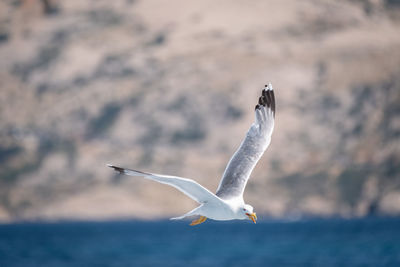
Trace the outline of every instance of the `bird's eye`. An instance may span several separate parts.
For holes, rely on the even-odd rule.
[[[246,209],[243,209],[243,211],[246,211]]]

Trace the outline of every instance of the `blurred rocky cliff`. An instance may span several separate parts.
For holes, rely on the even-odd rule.
[[[190,177],[214,191],[229,159],[239,145],[253,119],[253,110],[262,86],[270,81],[276,90],[277,106],[276,123],[271,145],[253,173],[245,194],[246,201],[254,206],[258,213],[273,216],[331,215],[356,216],[379,214],[400,214],[400,0],[338,0],[203,1],[155,0],[75,1],[4,0],[0,5],[0,220],[53,219],[100,219],[129,217],[158,218],[179,215],[194,207],[195,203],[174,189],[138,178],[118,176],[104,165],[110,163],[147,171]]]

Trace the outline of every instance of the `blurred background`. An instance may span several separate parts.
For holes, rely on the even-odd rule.
[[[31,266],[261,266],[400,266],[400,0],[253,0],[213,1],[157,0],[0,0],[0,266],[26,267]],[[271,144],[253,172],[245,193],[245,201],[254,206],[259,218],[256,226],[250,221],[214,222],[210,220],[196,227],[188,226],[188,221],[166,221],[193,209],[197,204],[173,188],[140,178],[121,176],[106,167],[107,163],[145,171],[190,177],[215,192],[227,163],[240,144],[254,119],[254,108],[263,86],[269,82],[273,83],[277,103],[276,122]]]
[[[96,220],[129,218],[160,219],[180,215],[196,206],[194,202],[174,189],[141,179],[119,176],[104,165],[109,163],[141,170],[193,178],[214,192],[226,165],[253,121],[253,111],[262,87],[270,81],[274,86],[277,104],[276,122],[271,145],[253,172],[244,199],[266,218],[301,218],[305,216],[330,217],[357,217],[369,215],[400,215],[400,0],[339,0],[201,1],[116,0],[112,1],[2,0],[0,8],[0,222],[35,220]]]

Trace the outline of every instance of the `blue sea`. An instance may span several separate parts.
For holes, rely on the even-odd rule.
[[[6,224],[0,225],[0,266],[37,267],[50,266],[60,267],[69,266],[219,266],[370,266],[400,266],[400,218],[367,218],[354,220],[334,219],[316,219],[293,222],[283,221],[262,221],[255,224],[243,221],[227,222],[215,222],[209,221],[194,227],[189,226],[187,221],[182,222],[172,221],[134,221],[31,223]]]

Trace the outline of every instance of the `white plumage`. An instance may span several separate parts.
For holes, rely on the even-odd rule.
[[[119,167],[112,165],[107,165],[121,173],[132,176],[142,176],[145,178],[169,185],[177,189],[200,204],[198,207],[183,215],[172,219],[182,219],[189,216],[200,215],[199,219],[193,221],[191,225],[199,224],[203,222],[208,218],[216,220],[250,219],[255,223],[257,218],[252,206],[245,204],[243,197],[243,193],[248,180],[253,169],[269,145],[274,126],[275,106],[275,101],[274,92],[271,84],[264,86],[258,103],[255,108],[255,120],[248,131],[244,140],[229,162],[226,168],[216,193],[214,194],[193,180],[180,177],[143,172]]]

